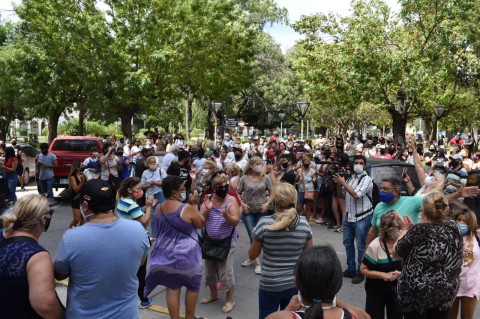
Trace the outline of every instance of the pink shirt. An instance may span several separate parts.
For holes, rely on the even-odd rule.
[[[468,267],[462,266],[462,270],[460,276],[460,285],[457,297],[467,296],[466,297],[475,298],[479,299],[480,295],[480,248],[477,239],[473,237],[473,246],[474,260],[472,264]],[[469,238],[466,236],[464,236],[464,249],[468,243]]]

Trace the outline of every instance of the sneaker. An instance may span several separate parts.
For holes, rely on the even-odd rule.
[[[353,278],[352,279],[356,276],[356,273],[353,271],[351,271],[347,269],[347,271],[346,269],[343,273],[343,277],[349,278]]]
[[[255,274],[260,275],[261,273],[261,266],[259,263],[257,266],[256,264],[255,270]]]
[[[341,227],[337,228],[333,231],[340,233],[341,232],[343,232],[343,228]]]
[[[243,267],[247,267],[253,264],[256,261],[249,259],[245,260],[244,262],[242,262],[241,266]]]
[[[357,284],[361,283],[364,279],[364,276],[360,274],[356,274],[353,278],[352,280],[352,284]]]
[[[140,309],[145,309],[149,307],[153,304],[153,300],[150,298],[149,297],[147,301],[141,301],[140,305],[139,306]]]
[[[317,218],[315,222],[317,223],[315,224],[321,224],[321,225],[325,224],[325,220],[324,219],[320,217],[321,218]]]

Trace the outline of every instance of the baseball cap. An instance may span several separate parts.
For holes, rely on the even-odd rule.
[[[89,209],[95,213],[99,213],[111,211],[115,208],[115,193],[113,189],[110,184],[106,181],[98,179],[93,179],[84,183],[81,192],[81,201],[87,201]]]
[[[460,154],[456,154],[452,156],[451,159],[456,160],[462,160],[463,162],[463,156]]]

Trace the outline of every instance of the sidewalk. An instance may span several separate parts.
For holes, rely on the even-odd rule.
[[[139,309],[140,317],[143,319],[171,319],[166,308],[154,304],[147,309]],[[63,304],[66,305],[67,289],[64,282],[56,282],[56,290],[59,297]]]

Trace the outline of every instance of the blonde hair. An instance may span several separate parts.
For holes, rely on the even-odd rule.
[[[242,171],[240,167],[236,164],[232,163],[230,163],[226,165],[226,172],[231,174],[232,177],[241,175]]]
[[[49,210],[49,206],[48,201],[45,197],[37,194],[31,194],[23,197],[18,200],[13,208],[12,213],[6,214],[2,216],[3,224],[6,231],[12,231],[15,224],[15,229],[20,228],[25,231],[31,232],[37,224],[42,216],[46,214]]]
[[[222,185],[227,182],[227,178],[226,175],[222,174],[218,174],[211,180],[211,184],[212,188],[217,188],[217,187]]]
[[[250,159],[245,168],[244,175],[250,175],[252,172],[252,167],[257,164],[261,164],[263,163],[261,158],[257,156],[255,156]],[[260,178],[262,179],[264,176],[264,172],[263,169],[261,173],[260,171]]]
[[[211,160],[206,160],[202,165],[203,168],[208,169],[213,169],[214,171],[216,170],[216,166],[214,162]]]
[[[297,211],[295,206],[297,199],[297,191],[291,184],[282,182],[274,187],[271,194],[273,205],[274,203],[277,218],[275,222],[266,228],[273,231],[285,229],[297,216]]]
[[[422,206],[422,214],[428,221],[433,222],[444,220],[448,218],[449,209],[448,202],[444,194],[440,192],[431,192],[425,196]]]

